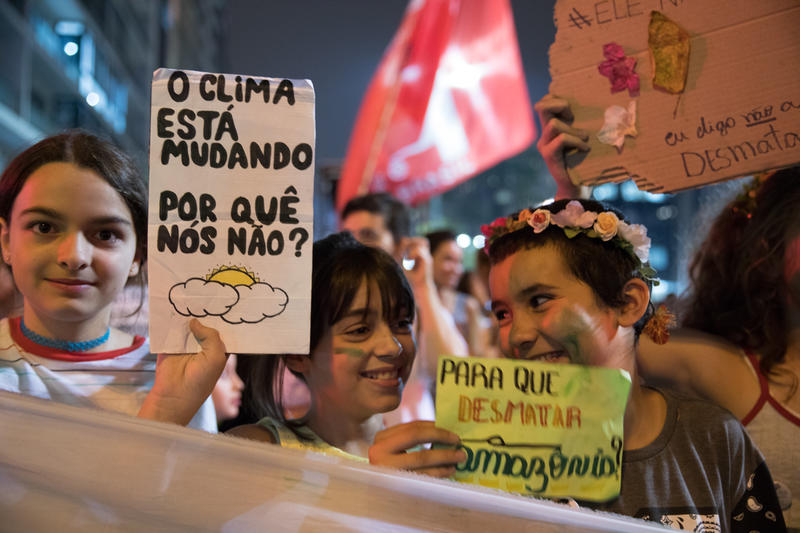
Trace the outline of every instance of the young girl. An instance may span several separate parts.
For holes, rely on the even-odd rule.
[[[627,224],[619,214],[596,202],[561,200],[535,210],[525,210],[485,227],[491,264],[490,281],[492,307],[500,326],[501,347],[507,357],[624,369],[631,375],[632,386],[624,418],[624,448],[620,497],[604,504],[591,506],[618,513],[657,521],[679,529],[710,531],[784,531],[785,527],[769,472],[762,457],[739,424],[729,413],[706,401],[685,399],[640,384],[636,365],[638,333],[644,328],[659,333],[655,323],[646,324],[650,314],[650,287],[656,275],[647,262],[650,241],[643,226]]]
[[[400,402],[403,386],[411,371],[416,352],[412,328],[415,307],[413,294],[400,268],[393,258],[382,250],[361,245],[348,233],[339,233],[315,243],[313,253],[310,353],[271,357],[260,357],[253,368],[248,391],[264,417],[258,423],[234,428],[230,434],[289,447],[314,450],[373,463],[442,476],[452,475],[457,462],[465,459],[463,452],[452,449],[432,449],[406,453],[408,449],[423,443],[434,442],[456,445],[458,436],[436,427],[432,422],[412,422],[383,430],[382,414],[397,407]],[[286,420],[281,396],[284,365],[305,382],[310,392],[311,406],[302,419]]]
[[[0,243],[3,261],[10,267],[16,285],[23,297],[23,316],[0,320],[0,389],[76,405],[87,406],[136,415],[142,407],[154,381],[156,357],[150,354],[146,338],[130,335],[109,326],[111,304],[130,279],[141,283],[146,255],[147,209],[146,189],[131,160],[114,146],[86,132],[73,131],[44,139],[15,157],[0,178]],[[143,416],[186,423],[204,400],[188,404],[192,414],[171,410],[167,400],[177,391],[163,387],[150,398]],[[190,425],[215,432],[216,424],[212,403],[207,400]],[[192,371],[192,360],[164,359],[164,373]],[[218,341],[213,331],[194,323],[191,328],[201,337]],[[224,348],[215,345],[215,354],[224,361]]]
[[[800,529],[800,449],[796,444],[800,436],[800,395],[797,391],[800,374],[800,216],[800,168],[793,167],[776,172],[758,187],[750,187],[720,212],[691,263],[688,300],[681,322],[682,329],[672,332],[669,343],[657,344],[645,338],[640,346],[639,361],[643,378],[706,398],[731,411],[741,421],[769,464],[786,521],[790,528]],[[568,102],[549,95],[536,104],[544,131],[537,145],[558,187],[557,197],[575,195],[579,190],[570,181],[564,165],[565,150],[588,150],[587,132],[570,126],[572,118]]]

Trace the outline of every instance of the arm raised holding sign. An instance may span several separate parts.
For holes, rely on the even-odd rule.
[[[589,135],[587,131],[575,128],[571,125],[574,119],[569,103],[565,100],[548,94],[535,104],[534,108],[537,112],[543,132],[537,142],[537,147],[557,185],[556,199],[569,198],[588,197],[592,189],[573,184],[568,174],[566,166],[566,153],[571,150],[590,151],[587,142]]]

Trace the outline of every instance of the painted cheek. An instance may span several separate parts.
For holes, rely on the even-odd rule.
[[[354,358],[363,358],[366,356],[366,352],[364,350],[356,348],[336,347],[333,353],[347,355]]]
[[[588,364],[588,354],[585,352],[594,328],[586,321],[583,313],[568,307],[554,307],[547,315],[543,322],[543,329],[555,340],[563,345],[570,355],[571,362],[575,364]]]

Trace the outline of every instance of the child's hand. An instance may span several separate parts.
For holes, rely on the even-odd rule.
[[[438,443],[456,447],[459,442],[459,437],[450,431],[435,427],[434,422],[430,421],[417,421],[393,426],[377,433],[373,444],[369,450],[369,459],[371,464],[391,467],[425,474],[435,477],[451,477],[455,472],[456,464],[467,460],[464,450],[448,449],[430,449],[408,452],[406,450],[425,443]]]
[[[537,147],[557,185],[556,199],[581,197],[581,187],[573,184],[568,175],[565,162],[565,152],[571,149],[577,149],[583,151],[589,151],[589,146],[586,141],[589,137],[588,132],[571,127],[574,117],[567,101],[548,94],[533,106],[538,113],[543,132],[537,142]]]
[[[192,319],[188,325],[200,346],[200,351],[195,354],[158,354],[154,387],[148,394],[139,413],[139,417],[187,425],[192,418],[211,393],[225,366],[227,359],[224,345],[215,329],[203,326],[198,320]]]

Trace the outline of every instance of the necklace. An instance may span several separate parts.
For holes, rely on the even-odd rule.
[[[110,326],[103,335],[93,340],[74,342],[50,338],[37,334],[26,327],[23,319],[20,320],[20,328],[24,336],[30,340],[40,345],[47,347],[70,352],[84,352],[94,348],[104,343],[109,339],[110,333]]]

